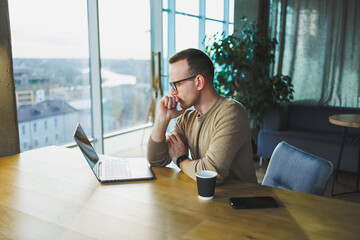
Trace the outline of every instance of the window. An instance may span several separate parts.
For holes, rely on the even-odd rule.
[[[20,135],[20,141],[21,151],[42,146],[44,142],[37,139],[26,139],[34,137],[33,132],[40,139],[45,139],[45,132],[40,126],[48,129],[48,121],[57,116],[63,128],[57,133],[61,135],[55,144],[62,144],[73,140],[72,135],[77,123],[80,122],[86,125],[86,129],[91,135],[90,102],[89,65],[87,19],[87,8],[86,1],[78,1],[66,0],[58,1],[36,0],[31,1],[23,0],[8,0],[11,30],[14,76],[15,80],[18,112],[18,122],[23,125],[23,135]],[[29,125],[29,133],[25,136],[25,125]],[[55,128],[58,124],[57,120],[54,121]],[[25,140],[34,143],[26,144]],[[45,141],[47,145],[51,141]]]
[[[100,39],[101,67],[102,89],[103,117],[104,133],[110,133],[117,130],[120,130],[145,124],[151,96],[151,79],[150,58],[151,54],[150,31],[150,0],[145,0],[127,1],[125,5],[124,1],[113,0],[99,1],[99,17]]]
[[[216,20],[220,20],[220,21],[224,19],[224,0],[212,0],[210,1],[206,1],[206,18],[214,19]]]
[[[199,19],[193,17],[181,15],[177,15],[176,18],[176,36],[177,36],[175,40],[176,48],[176,52],[188,48],[198,48],[199,38]]]
[[[167,76],[167,67],[166,63],[168,58],[177,52],[184,49],[193,47],[204,50],[205,46],[204,41],[205,36],[210,37],[217,33],[221,33],[223,32],[227,35],[233,33],[234,5],[234,0],[213,0],[209,1],[203,0],[163,0],[163,28],[164,64],[163,68],[165,69],[164,75]],[[167,83],[168,80],[165,77],[164,82],[165,90],[169,91],[170,90]]]
[[[119,130],[141,126],[145,123],[150,101],[151,88],[150,84],[151,70],[150,62],[151,50],[150,0],[120,1],[115,0],[99,1],[94,0],[82,1],[65,0],[61,1],[33,0],[8,0],[11,28],[14,74],[16,89],[19,125],[27,126],[26,138],[20,136],[20,143],[27,141],[27,149],[48,144],[61,144],[73,142],[72,134],[79,121],[89,137],[97,138],[95,145],[103,142],[104,132],[108,136]],[[167,0],[163,9],[164,37],[163,50],[165,60],[179,50],[189,47],[204,49],[203,39],[205,35],[218,31],[230,33],[233,25],[231,15],[233,0],[217,0],[213,2],[202,0]],[[96,70],[88,64],[93,62],[93,45],[88,45],[99,35],[99,48],[101,69]],[[91,94],[98,87],[90,83],[96,71],[100,76],[102,98]],[[98,124],[97,113],[99,105],[103,113],[101,118],[103,126]],[[33,130],[37,132],[38,143],[34,144]],[[45,131],[51,132],[53,136],[46,141]],[[36,130],[33,129],[33,122],[38,122]],[[163,67],[166,76],[166,63]],[[164,90],[169,90],[167,83]],[[93,27],[98,23],[100,28]],[[97,34],[91,34],[94,29]],[[95,12],[100,14],[91,15]]]

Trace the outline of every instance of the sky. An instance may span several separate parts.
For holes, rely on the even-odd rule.
[[[39,0],[8,0],[9,9],[13,58],[88,58],[88,44],[87,1],[83,0],[63,0],[59,1]],[[99,1],[99,17],[101,56],[102,58],[123,59],[133,58],[134,59],[149,59],[150,55],[150,0],[145,0],[127,1],[111,0]]]

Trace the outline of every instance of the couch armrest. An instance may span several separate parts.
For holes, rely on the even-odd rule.
[[[288,120],[289,104],[283,104],[280,109],[274,110],[273,110],[265,115],[263,129],[277,131],[282,131],[287,130],[288,126]]]

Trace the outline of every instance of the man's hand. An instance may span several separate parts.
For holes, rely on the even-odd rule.
[[[177,107],[179,99],[175,96],[164,96],[159,102],[157,111],[157,115],[156,119],[163,122],[167,122],[167,123],[172,119],[177,117],[185,112],[185,109],[177,110]]]
[[[173,132],[167,136],[168,148],[169,154],[173,162],[176,164],[177,158],[183,155],[188,155],[188,149],[184,144],[179,135],[175,132]]]
[[[152,132],[151,133],[151,138],[156,142],[162,142],[165,138],[165,136],[166,130],[171,119],[175,118],[184,113],[186,109],[178,110],[177,111],[177,107],[179,99],[175,96],[165,96],[158,102],[157,114]]]

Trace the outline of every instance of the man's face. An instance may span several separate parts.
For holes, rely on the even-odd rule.
[[[170,82],[174,82],[176,87],[176,91],[173,87],[171,87],[170,94],[176,97],[177,101],[179,102],[182,109],[187,109],[194,105],[198,97],[198,91],[196,87],[195,80],[196,82],[196,76],[193,77],[189,72],[188,64],[186,60],[181,60],[170,65],[169,74],[170,78]],[[181,82],[183,79],[187,79]]]

